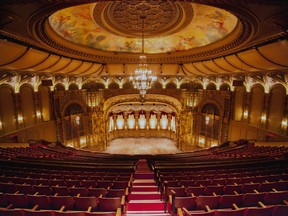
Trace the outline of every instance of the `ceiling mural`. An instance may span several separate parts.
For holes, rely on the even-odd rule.
[[[76,44],[85,46],[104,51],[131,53],[141,53],[142,44],[141,39],[140,17],[142,13],[146,16],[144,22],[145,48],[144,52],[152,54],[161,53],[169,53],[190,50],[197,47],[202,47],[222,39],[232,32],[238,21],[237,17],[226,11],[218,8],[197,4],[175,2],[168,5],[163,4],[160,8],[155,6],[148,2],[135,0],[131,1],[102,2],[91,4],[86,4],[67,8],[56,12],[49,17],[49,23],[56,33],[67,40]],[[156,19],[160,23],[150,23]],[[185,5],[180,4],[189,4],[189,8]],[[128,22],[130,27],[126,27]]]

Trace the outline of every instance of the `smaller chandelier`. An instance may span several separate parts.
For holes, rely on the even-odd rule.
[[[133,84],[134,88],[139,90],[140,96],[142,98],[144,98],[148,89],[150,89],[152,86],[152,82],[157,80],[157,77],[154,75],[153,74],[152,70],[149,68],[146,60],[146,56],[144,54],[144,19],[147,17],[143,16],[140,16],[140,18],[142,22],[142,55],[139,56],[140,60],[140,62],[136,70],[135,71],[134,75],[131,74],[129,78],[129,79]]]

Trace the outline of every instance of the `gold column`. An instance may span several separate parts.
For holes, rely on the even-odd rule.
[[[156,113],[157,121],[157,127],[156,125],[158,131],[159,130],[160,130],[161,125],[160,127],[160,125],[161,113]]]
[[[146,129],[149,130],[150,128],[150,120],[149,122],[150,117],[150,113],[145,112],[147,113],[145,113],[146,121]]]
[[[135,129],[138,130],[139,124],[138,122],[139,118],[139,112],[135,112]]]
[[[117,117],[118,115],[114,113],[113,114],[114,127],[113,130],[117,130]]]
[[[169,114],[167,114],[168,124],[167,130],[171,130],[171,124],[172,116],[169,112]]]
[[[127,120],[128,122],[128,113],[124,113],[124,129],[127,130],[128,129],[128,125],[127,127],[128,123]]]

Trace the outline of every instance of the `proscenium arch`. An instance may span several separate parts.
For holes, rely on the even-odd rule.
[[[126,95],[120,95],[112,97],[106,100],[103,105],[103,109],[105,118],[109,117],[109,112],[114,105],[116,104],[127,103],[131,102],[132,103],[146,103],[144,102],[150,103],[154,103],[152,102],[166,104],[174,108],[177,115],[182,110],[182,106],[181,102],[177,99],[176,98],[164,95],[152,94],[147,94],[144,101],[140,100],[139,95],[140,94],[128,94]]]

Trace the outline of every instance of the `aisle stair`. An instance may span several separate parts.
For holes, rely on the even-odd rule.
[[[132,184],[131,192],[129,195],[129,201],[127,207],[126,216],[168,216],[169,214],[164,212],[164,202],[160,200],[160,193],[156,184],[153,172],[149,168],[146,160],[140,159],[134,176],[134,180]]]

